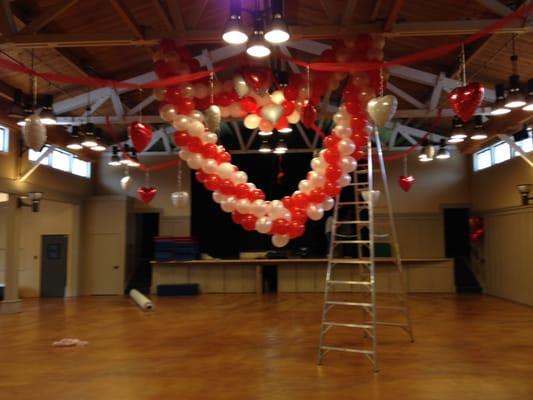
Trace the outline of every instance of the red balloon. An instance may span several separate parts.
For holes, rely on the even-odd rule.
[[[360,101],[358,100],[347,100],[346,102],[345,100],[345,105],[346,109],[350,114],[358,116],[366,112],[363,107]]]
[[[235,186],[231,180],[227,179],[223,179],[220,184],[219,187],[220,192],[225,195],[234,195],[235,193]]]
[[[352,154],[351,156],[356,160],[358,161],[365,157],[365,153],[362,151],[358,149],[356,149]]]
[[[264,192],[260,189],[254,189],[250,191],[250,196],[249,196],[251,201],[260,200],[264,200],[265,198],[266,197]]]
[[[216,155],[216,160],[218,163],[231,162],[231,155],[227,151],[223,151],[223,152],[218,153],[217,157]]]
[[[305,126],[309,127],[314,125],[316,117],[316,113],[317,113],[315,106],[310,102],[308,103],[307,103],[303,109],[302,117],[302,121]]]
[[[335,182],[326,182],[324,186],[324,192],[326,195],[334,197],[338,195],[339,194],[341,189],[339,185]]]
[[[328,165],[326,169],[325,177],[332,182],[338,180],[342,174],[341,170],[338,166],[334,165]]]
[[[128,128],[128,135],[131,140],[136,151],[140,153],[148,146],[151,141],[153,133],[151,127],[140,122],[136,121],[130,124]]]
[[[357,148],[366,146],[368,142],[368,136],[361,135],[359,134],[353,134],[351,138],[352,140],[355,144]]]
[[[292,220],[295,221],[299,222],[303,224],[306,222],[308,217],[306,213],[303,209],[296,208],[292,208],[291,211]]]
[[[241,219],[241,224],[245,230],[249,231],[253,231],[255,229],[255,225],[258,218],[253,215],[249,214],[245,214]]]
[[[368,122],[368,119],[360,116],[353,116],[350,124],[353,131],[359,133],[363,131],[366,131],[366,127]]]
[[[220,188],[221,180],[217,175],[209,174],[204,180],[204,186],[209,190],[214,191]]]
[[[207,174],[200,170],[199,170],[195,172],[195,176],[198,182],[203,183],[205,179],[207,176]]]
[[[484,96],[484,87],[478,82],[474,82],[464,86],[455,88],[450,93],[448,99],[451,107],[454,112],[463,122],[467,123],[471,118],[483,100]]]
[[[344,90],[343,95],[345,101],[357,101],[361,92],[360,88],[354,85],[350,84],[349,86],[348,84]]]
[[[175,86],[167,88],[165,95],[165,97],[164,101],[173,105],[177,106],[182,99],[182,94],[180,88],[176,86]]]
[[[334,147],[330,148],[328,148],[324,153],[324,160],[329,164],[337,164],[339,160],[340,156],[340,154],[339,150]]]
[[[247,113],[257,113],[258,111],[259,107],[256,101],[253,97],[249,96],[244,96],[240,101],[241,108]]]
[[[206,109],[211,105],[211,101],[210,96],[205,96],[207,97],[199,98],[195,97],[195,102],[197,109],[201,110],[205,110]]]
[[[287,85],[283,90],[284,95],[285,99],[291,102],[297,99],[298,95],[298,90],[297,86],[293,85]]]
[[[315,188],[310,191],[308,195],[309,201],[316,204],[321,203],[325,200],[326,195],[322,189]]]
[[[162,79],[167,78],[173,75],[174,73],[171,67],[168,63],[163,60],[159,60],[154,63],[154,71],[159,78]]]
[[[235,189],[236,197],[241,199],[243,198],[247,198],[249,193],[249,188],[245,183],[241,183],[237,185],[236,185]]]
[[[183,147],[188,145],[190,136],[189,136],[187,132],[181,131],[176,131],[174,134],[174,141],[177,147]]]
[[[339,136],[335,135],[328,135],[324,140],[324,146],[328,148],[336,148],[338,143],[340,140]]]
[[[146,187],[142,186],[144,187],[140,187],[137,191],[140,197],[145,204],[146,204],[150,203],[157,193],[157,189],[152,187]]]
[[[200,70],[200,64],[198,60],[194,58],[189,58],[191,59],[185,60],[185,63],[188,65],[191,72],[195,72]]]
[[[233,222],[237,224],[241,224],[242,221],[245,215],[240,213],[236,211],[233,211],[232,214],[232,218]]]
[[[271,232],[275,234],[284,235],[289,233],[290,229],[290,222],[284,219],[279,218],[274,220],[273,219]]]
[[[293,204],[292,201],[292,197],[288,196],[284,196],[281,200],[285,208],[290,209],[291,209]]]
[[[289,124],[288,123],[287,117],[286,115],[282,115],[275,126],[275,129],[279,130],[282,129],[287,128]]]
[[[303,235],[305,230],[305,228],[304,224],[298,221],[293,221],[290,223],[289,234],[290,239],[294,239]]]
[[[285,115],[290,115],[294,112],[295,108],[295,105],[293,101],[284,100],[281,104],[285,111],[284,112]]]
[[[180,114],[182,114],[189,115],[195,108],[195,102],[190,99],[186,98],[182,98],[176,103],[175,103],[178,109]]]
[[[189,138],[189,142],[187,146],[189,151],[196,153],[200,153],[203,147],[203,144],[200,138],[191,136]]]
[[[215,96],[215,104],[220,105],[218,106],[226,107],[230,105],[231,105],[232,101],[231,97],[228,93],[224,92],[222,92]]]
[[[218,154],[218,147],[217,145],[212,143],[208,143],[208,144],[203,145],[201,152],[202,155],[206,158],[216,159],[216,157]]]
[[[296,208],[305,209],[307,206],[309,201],[307,195],[303,193],[297,193],[292,196],[292,204],[294,208]]]
[[[243,76],[247,84],[253,88],[256,92],[263,88],[267,88],[271,86],[273,78],[272,72],[269,68],[259,67],[257,68],[249,68],[243,72]]]

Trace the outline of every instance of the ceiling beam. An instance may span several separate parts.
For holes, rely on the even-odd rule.
[[[218,43],[222,42],[220,30],[191,30],[179,35],[172,31],[154,31],[146,30],[143,39],[124,32],[96,32],[59,34],[53,33],[42,33],[33,35],[17,34],[4,38],[0,42],[0,49],[13,48],[81,47],[104,46],[141,46],[154,45],[162,38],[177,38],[185,44],[212,43]],[[381,33],[386,37],[416,37],[462,35],[473,34],[498,20],[489,20],[451,21],[411,22],[397,23],[390,32],[382,32],[381,23],[357,24],[348,26],[326,25],[300,26],[290,26],[289,30],[293,38],[297,40],[306,39],[318,39],[322,40],[333,39],[344,36],[350,36],[356,33]],[[529,23],[523,26],[520,21],[511,24],[493,33],[495,34],[524,33],[533,32],[533,25]]]
[[[130,11],[127,7],[122,0],[109,0],[111,4],[117,13],[123,20],[127,26],[129,30],[133,33],[136,38],[143,40],[144,38],[144,33],[142,28],[138,25]]]
[[[160,0],[152,0],[152,3],[155,10],[167,30],[171,31],[175,30],[175,28],[169,16],[169,14],[164,8]]]
[[[12,2],[9,0],[0,0],[0,33],[5,37],[12,35],[16,32],[16,28],[10,4]]]
[[[352,23],[353,17],[354,12],[357,4],[357,0],[347,0],[346,6],[340,22],[342,26],[346,26]]]
[[[513,11],[508,7],[497,0],[476,0],[477,2],[489,10],[498,15],[502,17],[504,17],[512,13]]]
[[[204,11],[207,4],[208,0],[196,0],[191,2],[191,6],[192,10],[189,16],[190,17],[186,19],[189,23],[190,21],[189,28],[196,28],[198,25],[201,17]]]
[[[425,105],[421,102],[413,97],[412,96],[393,84],[389,82],[386,83],[386,88],[391,92],[409,103],[415,107],[420,109],[424,109]]]
[[[180,6],[178,2],[178,0],[166,0],[169,10],[170,15],[172,19],[174,27],[173,30],[182,33],[185,31],[185,27],[182,16]]]
[[[73,6],[79,1],[77,0],[61,0],[46,10],[40,15],[30,23],[25,26],[18,34],[32,34],[36,33],[53,20]]]
[[[383,27],[384,32],[390,32],[396,23],[399,13],[403,5],[404,1],[405,0],[395,0],[388,15],[384,24],[384,29]]]

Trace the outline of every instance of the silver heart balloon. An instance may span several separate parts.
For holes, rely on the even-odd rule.
[[[171,199],[172,205],[176,208],[185,207],[188,205],[189,199],[189,193],[184,191],[179,191],[171,193]]]
[[[367,107],[368,113],[372,119],[375,123],[377,127],[383,128],[387,122],[391,120],[397,109],[398,105],[398,101],[396,97],[392,95],[388,95],[376,98],[369,101]]]
[[[283,114],[284,110],[284,109],[281,105],[275,104],[270,104],[263,107],[262,106],[261,112],[261,116],[273,124],[276,125],[279,120]]]
[[[209,131],[214,132],[218,132],[219,128],[220,128],[221,118],[221,112],[220,108],[216,105],[211,105],[206,109],[205,114],[205,122],[207,127]]]
[[[233,78],[233,86],[235,90],[239,97],[240,98],[241,98],[246,95],[250,92],[250,89],[242,75],[235,75]]]
[[[24,119],[25,124],[22,129],[22,134],[25,145],[31,149],[35,151],[40,151],[46,142],[47,136],[46,128],[38,115],[32,114]]]
[[[122,190],[126,191],[126,193],[130,189],[132,181],[130,176],[128,175],[121,178],[120,183]]]

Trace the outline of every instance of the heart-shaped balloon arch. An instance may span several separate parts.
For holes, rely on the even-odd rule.
[[[326,211],[334,207],[334,198],[351,180],[350,173],[356,169],[358,160],[365,156],[364,148],[367,144],[371,126],[368,122],[367,105],[383,83],[383,75],[376,71],[355,74],[308,71],[304,74],[291,74],[288,86],[268,92],[273,84],[272,72],[264,67],[248,66],[230,80],[223,82],[206,81],[155,90],[154,95],[160,102],[160,117],[175,127],[174,142],[180,148],[179,157],[195,170],[196,179],[212,192],[213,199],[224,211],[232,214],[232,220],[247,230],[271,235],[273,246],[283,247],[291,240],[304,234],[306,220],[320,220]],[[231,162],[231,154],[219,142],[215,131],[221,117],[243,118],[245,127],[263,131],[282,130],[292,124],[301,123],[315,129],[316,110],[315,106],[328,91],[335,90],[346,77],[349,81],[343,92],[344,103],[333,117],[335,124],[331,135],[324,137],[322,150],[311,161],[310,170],[292,194],[279,200],[265,200],[265,193],[248,180],[248,175]],[[361,61],[382,60],[383,39],[379,36],[361,35],[350,41],[346,41],[322,53],[320,60],[324,62]],[[160,50],[156,57],[155,71],[161,79],[178,73],[188,73],[198,68],[186,48],[179,48],[171,41],[166,40],[161,43]],[[369,103],[369,110],[376,122],[390,119],[397,104],[392,95]],[[147,139],[145,130],[133,129],[134,135],[140,135],[138,141],[144,144]]]

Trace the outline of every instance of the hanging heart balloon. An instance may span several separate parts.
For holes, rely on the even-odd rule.
[[[484,88],[479,82],[474,82],[464,86],[458,87],[451,91],[448,98],[450,106],[456,115],[466,124],[472,117],[477,109],[482,103],[484,96]]]
[[[128,135],[135,149],[139,153],[144,151],[151,141],[153,133],[150,126],[138,121],[135,121],[130,124],[128,128]]]
[[[369,101],[367,106],[367,110],[369,115],[375,123],[377,127],[382,128],[384,127],[386,123],[390,121],[394,115],[396,111],[398,106],[398,102],[396,97],[392,95],[388,95],[376,98]]]
[[[233,88],[238,95],[240,99],[241,98],[247,95],[250,91],[250,89],[248,85],[242,75],[235,75],[232,80],[233,84]]]
[[[408,175],[408,176],[403,175],[398,177],[398,182],[400,186],[405,192],[409,192],[409,191],[416,180],[412,175]]]
[[[261,116],[266,120],[270,122],[275,126],[283,114],[284,110],[284,109],[281,105],[277,104],[270,104],[263,107],[262,106],[261,112]]]
[[[140,187],[137,191],[141,199],[145,204],[149,204],[153,199],[157,193],[157,189],[153,187],[146,187],[142,186],[144,187]]]

